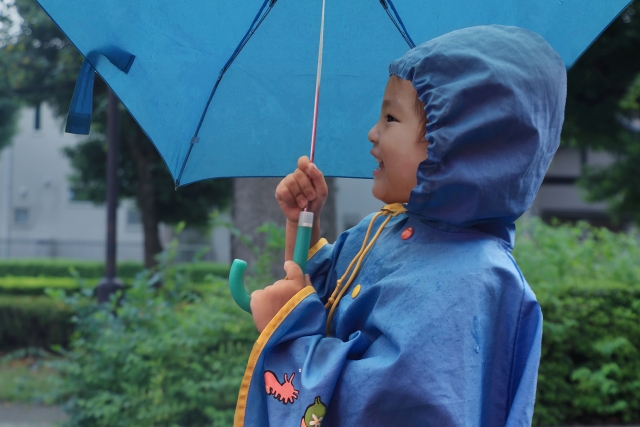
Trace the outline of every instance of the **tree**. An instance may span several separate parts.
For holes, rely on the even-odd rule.
[[[16,130],[16,120],[19,107],[18,103],[7,94],[8,91],[5,85],[6,79],[5,81],[4,76],[0,75],[0,153],[4,147],[10,144]],[[0,59],[0,73],[4,75],[4,68]]]
[[[141,214],[144,232],[145,266],[155,265],[155,255],[162,250],[158,227],[160,222],[173,223],[184,221],[191,226],[205,226],[208,221],[208,214],[213,206],[223,207],[227,205],[231,194],[231,184],[229,180],[205,181],[175,190],[171,176],[155,148],[127,111],[122,107],[120,130],[119,194],[121,198],[135,198]],[[15,0],[15,7],[22,18],[17,35],[10,35],[6,26],[0,27],[0,40],[9,40],[2,48],[3,69],[10,77],[9,86],[14,98],[35,107],[45,102],[51,105],[56,115],[61,117],[66,114],[72,95],[76,77],[82,61],[81,56],[57,27],[33,0]],[[106,119],[106,85],[97,78],[94,90],[94,114],[91,135],[77,147],[68,147],[65,151],[72,164],[71,188],[77,199],[103,203],[106,196],[106,143],[105,139]],[[10,5],[9,0],[0,0],[7,10]]]
[[[624,11],[578,61],[568,74],[568,94],[562,138],[565,145],[596,150],[605,150],[613,154],[616,160],[608,167],[586,168],[580,183],[587,192],[590,201],[607,201],[614,216],[620,218],[629,217],[640,225],[640,175],[637,170],[640,159],[640,127],[637,123],[640,118],[638,103],[640,91],[640,3],[634,2]]]
[[[17,113],[19,109],[19,104],[12,96],[9,83],[10,74],[7,62],[8,57],[3,53],[0,57],[0,152],[5,147],[10,144],[16,129],[16,125]],[[0,50],[5,47],[11,42],[12,22],[9,16],[10,9],[0,2]]]

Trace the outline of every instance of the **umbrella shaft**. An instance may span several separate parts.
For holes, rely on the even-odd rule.
[[[320,85],[322,68],[322,58],[323,48],[324,28],[325,4],[325,0],[323,0],[322,7],[320,31],[317,72],[315,97],[314,108],[311,143],[310,157],[310,161],[314,163],[315,145],[316,141],[317,125],[319,102]]]

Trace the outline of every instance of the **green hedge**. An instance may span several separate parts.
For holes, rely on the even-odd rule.
[[[81,285],[78,279],[70,277],[20,277],[6,276],[0,278],[0,295],[44,295],[47,289],[58,290],[63,290],[69,293],[77,292],[81,289]],[[224,279],[212,277],[208,277],[205,282],[193,284],[195,290],[204,295],[208,293],[220,282],[228,283]],[[89,288],[94,288],[99,284],[99,279],[83,280]],[[127,288],[131,285],[132,280],[123,282]]]
[[[587,281],[579,284],[539,284],[534,287],[544,314],[542,358],[539,373],[538,389],[535,416],[537,425],[550,425],[579,423],[588,424],[597,420],[603,423],[637,423],[640,419],[640,301],[640,287],[615,282]]]
[[[32,277],[70,277],[70,270],[75,269],[80,277],[93,279],[104,277],[104,263],[93,261],[63,260],[32,259],[30,260],[0,260],[0,277],[7,276]],[[195,262],[186,264],[186,268],[190,273],[193,280],[202,281],[209,275],[228,278],[229,265],[223,263],[207,262]],[[132,279],[143,270],[142,264],[135,262],[120,262],[118,266],[118,276],[125,279]]]
[[[544,317],[542,350],[534,424],[539,425],[557,425],[605,423],[640,423],[640,240],[638,235],[617,233],[591,227],[587,224],[549,226],[537,220],[519,222],[514,256],[540,302]]]
[[[69,296],[61,292],[57,296],[77,310],[76,332],[64,357],[54,365],[63,380],[54,394],[56,402],[65,406],[70,416],[67,427],[159,426],[183,426],[200,427],[232,424],[237,394],[249,353],[258,335],[250,315],[239,309],[229,296],[227,283],[220,281],[210,284],[206,299],[194,295],[194,287],[182,273],[169,268],[163,271],[165,279],[160,290],[152,288],[153,279],[135,281],[119,305],[99,307],[87,300],[88,288]]]
[[[69,342],[73,327],[71,320],[73,313],[72,309],[62,302],[54,300],[46,296],[0,296],[0,350],[5,351],[28,347],[50,348],[55,345],[61,345],[66,346]]]
[[[46,289],[63,289],[69,292],[74,292],[81,289],[77,279],[70,277],[20,277],[6,276],[0,278],[0,294],[9,295],[44,295]],[[90,281],[95,287],[97,284],[97,278]]]

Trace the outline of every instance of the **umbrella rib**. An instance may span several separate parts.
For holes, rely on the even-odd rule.
[[[221,70],[212,90],[202,113],[198,124],[190,143],[189,148],[182,165],[180,172],[176,181],[176,190],[180,185],[181,178],[194,145],[199,141],[198,135],[211,102],[215,94],[221,80],[224,75],[233,62],[267,16],[273,7],[277,0],[265,0],[259,10],[246,33],[230,57]],[[268,3],[269,6],[264,10]]]
[[[381,4],[385,10],[385,11],[404,39],[410,48],[414,48],[415,44],[409,34],[399,14],[392,1],[393,0],[380,0]],[[391,9],[391,12],[387,6],[387,2]]]

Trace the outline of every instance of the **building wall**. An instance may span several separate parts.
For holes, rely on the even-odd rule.
[[[106,233],[106,207],[72,200],[67,177],[72,172],[69,162],[62,153],[62,147],[76,144],[83,137],[64,133],[62,120],[56,120],[47,105],[41,105],[40,128],[35,127],[35,109],[25,108],[20,112],[18,130],[11,147],[0,152],[0,245],[0,257],[7,255],[7,238],[12,240],[11,250],[14,256],[48,256],[101,259]],[[127,222],[128,211],[132,210],[132,202],[124,202],[118,210],[118,239],[121,247],[120,258],[131,259],[142,259],[141,244],[143,238],[141,225]]]

